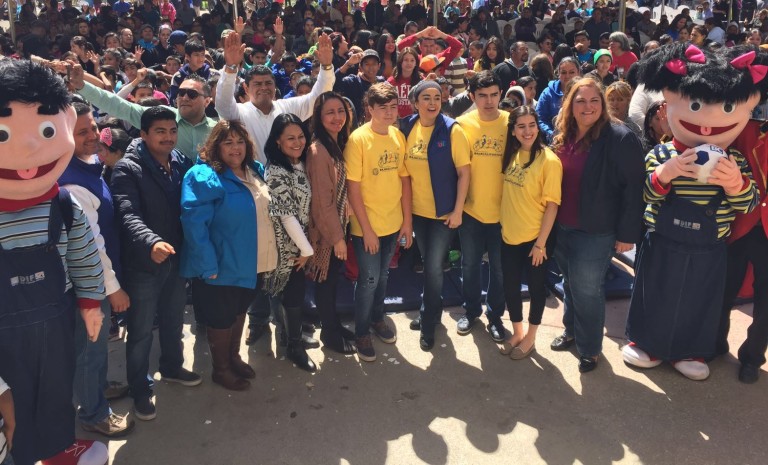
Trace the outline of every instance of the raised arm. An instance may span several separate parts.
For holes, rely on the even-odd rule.
[[[224,43],[224,53],[226,64],[225,69],[222,71],[220,80],[217,86],[215,107],[221,119],[241,121],[240,115],[234,95],[237,81],[237,70],[243,58],[245,46],[241,41],[240,36],[237,32],[233,32],[226,37]],[[235,67],[234,70],[229,67]]]

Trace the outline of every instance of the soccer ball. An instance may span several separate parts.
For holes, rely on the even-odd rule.
[[[697,158],[695,164],[699,165],[699,171],[696,179],[698,182],[706,184],[711,173],[720,158],[727,157],[727,154],[724,150],[717,146],[709,144],[703,144],[694,148]]]

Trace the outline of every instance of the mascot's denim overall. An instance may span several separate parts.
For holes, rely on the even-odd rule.
[[[676,196],[673,188],[659,208],[654,230],[647,232],[638,254],[638,265],[627,323],[627,337],[640,348],[653,356],[663,360],[672,361],[690,358],[712,358],[715,353],[715,344],[724,289],[727,253],[725,241],[718,238],[717,210],[725,196],[722,190],[704,207]]]
[[[14,438],[12,454],[16,465],[32,465],[38,460],[54,456],[74,443],[73,377],[75,364],[73,339],[76,304],[73,290],[65,292],[66,275],[62,260],[56,245],[59,241],[63,222],[60,203],[54,197],[51,207],[48,229],[49,238],[46,244],[21,249],[5,250],[0,246],[0,375],[12,389],[17,423]]]

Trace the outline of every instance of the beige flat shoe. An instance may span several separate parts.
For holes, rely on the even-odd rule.
[[[501,354],[506,356],[511,354],[517,346],[512,346],[508,341],[504,341],[501,347],[499,347],[499,351]]]
[[[520,360],[525,358],[529,356],[535,349],[535,344],[534,344],[525,352],[518,346],[513,349],[510,354],[510,358],[514,360]]]

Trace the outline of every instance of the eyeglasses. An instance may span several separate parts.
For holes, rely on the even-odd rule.
[[[193,89],[179,89],[177,93],[179,97],[187,97],[192,100],[196,99],[197,98],[202,95],[201,93]]]

